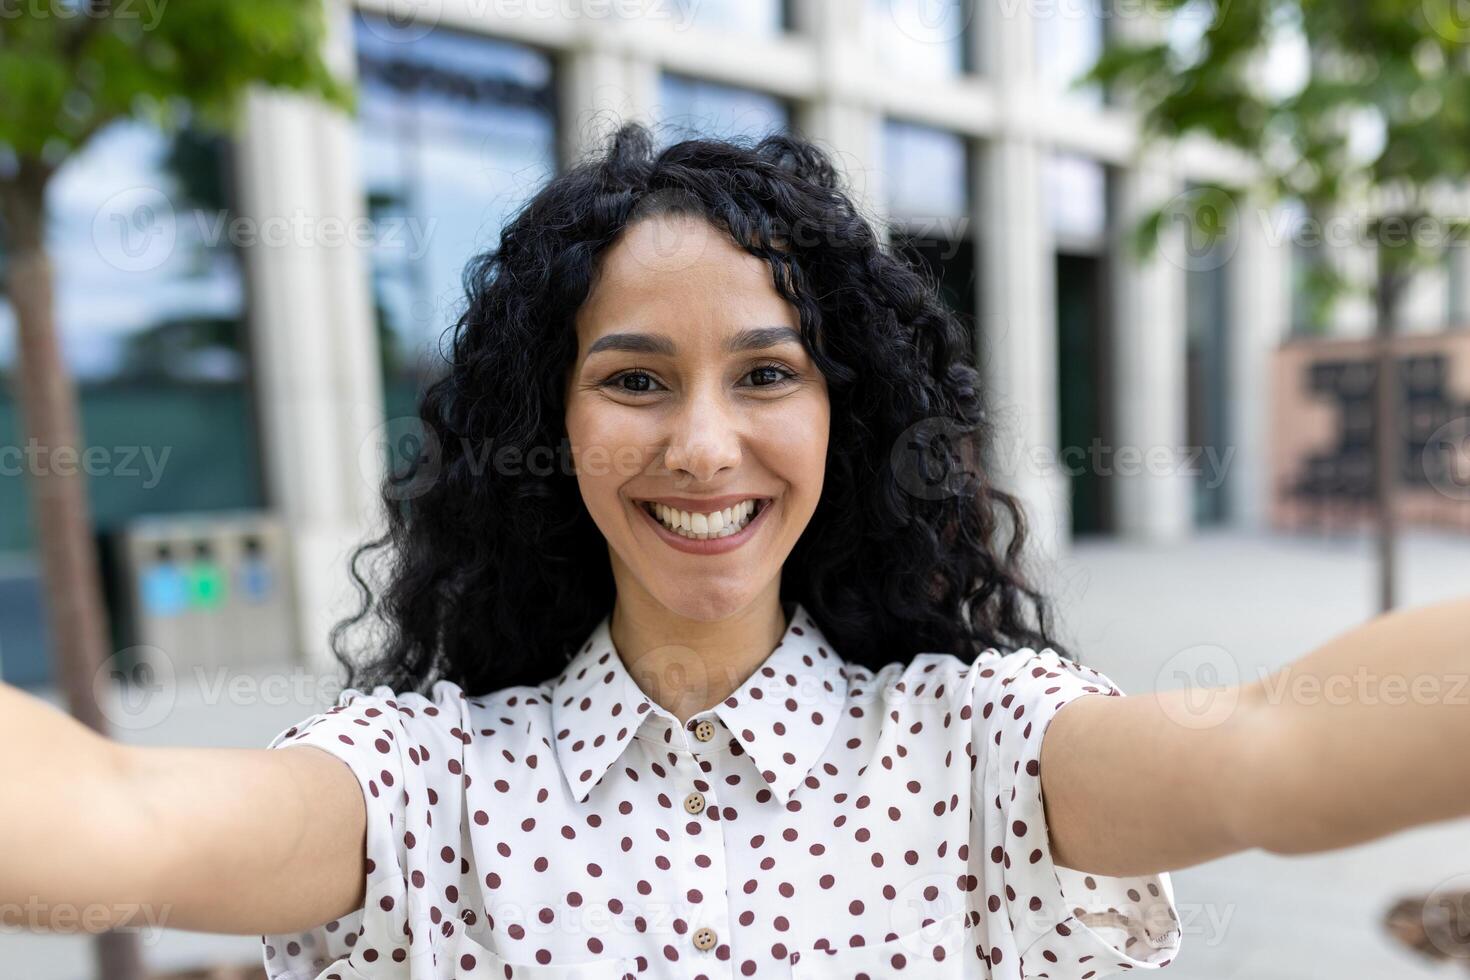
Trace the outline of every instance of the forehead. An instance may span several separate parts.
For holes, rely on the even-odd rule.
[[[796,322],[794,312],[774,287],[769,264],[745,251],[701,217],[680,214],[652,216],[629,225],[602,257],[593,285],[577,316],[578,332],[585,340],[614,329],[657,324],[661,329],[738,328],[754,317],[771,322]]]

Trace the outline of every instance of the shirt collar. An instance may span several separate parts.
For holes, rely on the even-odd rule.
[[[787,627],[774,649],[731,695],[718,704],[689,718],[685,725],[642,691],[615,649],[610,633],[610,613],[599,622],[577,654],[548,686],[555,752],[569,787],[577,801],[584,801],[609,767],[615,763],[634,736],[696,752],[703,746],[691,735],[698,722],[717,717],[727,730],[728,747],[733,754],[747,754],[777,797],[785,802],[826,750],[845,704],[848,690],[846,665],[799,602],[790,607]]]

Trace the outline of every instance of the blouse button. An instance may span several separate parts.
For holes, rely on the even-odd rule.
[[[703,720],[698,723],[694,730],[696,738],[701,742],[708,742],[715,736],[715,729],[712,723],[707,720]]]
[[[712,948],[716,943],[718,937],[714,930],[704,927],[697,930],[693,935],[693,941],[696,947],[701,950],[707,950]]]
[[[701,793],[696,791],[690,793],[685,799],[684,804],[686,811],[691,814],[698,814],[705,808],[705,800]]]

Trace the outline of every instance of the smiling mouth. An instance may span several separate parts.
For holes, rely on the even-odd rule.
[[[706,540],[727,537],[739,532],[758,516],[771,502],[772,498],[751,498],[719,511],[701,513],[679,510],[654,501],[641,501],[637,503],[669,531],[691,540]]]

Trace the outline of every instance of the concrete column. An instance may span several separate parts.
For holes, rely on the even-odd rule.
[[[299,620],[299,649],[313,670],[331,667],[326,631],[356,601],[346,565],[350,549],[373,530],[379,511],[377,492],[382,462],[372,448],[384,421],[380,360],[370,292],[370,256],[339,230],[365,227],[366,217],[358,169],[354,122],[348,117],[313,100],[261,90],[248,96],[237,152],[239,216],[262,231],[258,241],[243,250],[250,288],[250,324],[260,435],[270,503],[286,524],[294,548],[292,565]],[[351,72],[351,31],[346,4],[329,0],[329,59],[344,75]],[[289,229],[278,238],[268,233],[272,227]]]
[[[1368,200],[1356,199],[1339,206],[1335,211],[1322,215],[1320,235],[1326,261],[1332,265],[1349,286],[1349,290],[1336,299],[1328,316],[1331,336],[1365,338],[1374,336],[1377,318],[1374,298],[1378,264],[1376,250],[1362,232],[1364,216],[1371,205]]]
[[[1045,221],[1041,182],[1043,150],[1033,142],[1019,137],[1004,137],[987,144],[977,178],[977,225],[981,258],[978,355],[988,406],[995,430],[990,477],[996,484],[1022,499],[1038,553],[1054,558],[1069,549],[1071,522],[1069,480],[1056,464],[1059,440],[1054,244]]]
[[[977,354],[994,429],[990,479],[1020,499],[1030,525],[1032,546],[1037,554],[1053,559],[1069,550],[1071,537],[1070,482],[1056,463],[1059,444],[1055,261],[1055,244],[1047,224],[1041,179],[1046,149],[1031,138],[1029,120],[1015,117],[1034,76],[1034,23],[1024,11],[1003,11],[1003,5],[979,4],[975,13],[976,60],[996,90],[1000,116],[996,135],[982,147],[976,180],[974,221],[980,256]]]
[[[1440,333],[1446,329],[1447,315],[1449,308],[1449,270],[1445,263],[1426,265],[1416,270],[1409,282],[1401,301],[1398,324],[1400,333]]]
[[[559,137],[561,158],[570,165],[601,149],[607,137],[624,122],[636,120],[652,125],[657,101],[659,70],[657,65],[640,59],[593,31],[599,22],[589,20],[582,23],[587,28],[573,47],[563,53],[559,66],[561,72]]]
[[[1453,330],[1470,328],[1470,245],[1464,233],[1452,237],[1447,249],[1446,290],[1447,294],[1446,315],[1448,329]]]
[[[1118,172],[1112,227],[1110,275],[1113,298],[1112,390],[1114,422],[1110,454],[1103,464],[1111,466],[1115,525],[1120,536],[1157,541],[1180,539],[1192,529],[1194,477],[1181,449],[1187,445],[1186,356],[1186,302],[1183,245],[1177,238],[1185,232],[1177,222],[1166,222],[1158,253],[1141,263],[1131,257],[1126,242],[1142,215],[1174,198],[1184,187],[1159,160],[1148,156],[1137,166]]]
[[[1235,251],[1225,266],[1228,294],[1227,307],[1229,445],[1223,449],[1231,454],[1226,466],[1228,520],[1239,528],[1259,529],[1266,525],[1271,492],[1269,468],[1270,437],[1271,363],[1273,352],[1291,329],[1291,237],[1277,237],[1272,230],[1284,226],[1283,217],[1261,202],[1246,200],[1239,205]]]
[[[881,159],[882,117],[869,108],[848,102],[823,101],[801,107],[796,118],[797,126],[804,135],[828,152],[843,175],[856,206],[869,220],[884,241],[888,241],[886,189]]]
[[[814,100],[797,105],[795,124],[799,131],[829,153],[846,180],[856,206],[870,220],[883,240],[887,241],[887,201],[882,164],[882,116],[875,106],[854,98],[844,80],[857,66],[871,63],[863,47],[864,19],[872,15],[868,4],[853,4],[848,0],[797,0],[793,10],[794,27],[813,39],[818,66],[819,86]]]

